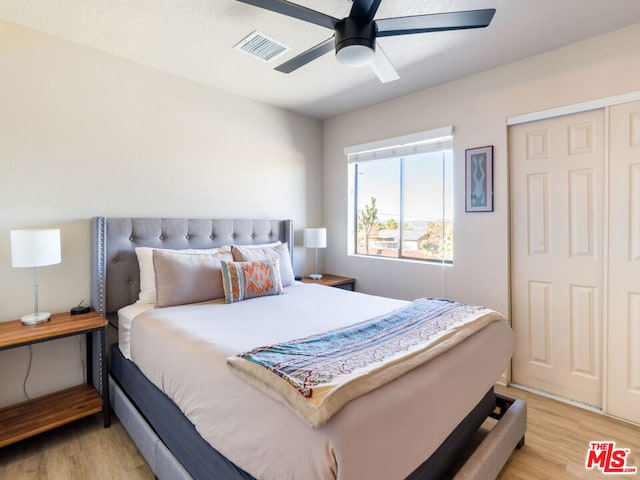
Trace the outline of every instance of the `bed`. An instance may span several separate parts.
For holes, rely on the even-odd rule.
[[[291,338],[303,338],[327,323],[327,330],[406,307],[407,302],[289,281],[282,295],[270,295],[228,304],[221,299],[184,304],[170,297],[167,306],[158,309],[141,301],[141,268],[135,248],[212,250],[229,245],[249,246],[276,245],[281,253],[292,257],[293,229],[289,220],[116,218],[97,217],[92,220],[92,307],[107,318],[118,331],[119,343],[112,345],[109,366],[110,400],[113,410],[159,479],[245,479],[258,478],[379,479],[495,478],[515,447],[522,445],[526,428],[526,404],[494,393],[493,386],[509,362],[513,346],[512,332],[504,322],[492,322],[428,361],[350,401],[317,428],[308,425],[279,400],[265,394],[230,370],[229,359],[254,347]],[[467,448],[468,441],[489,416],[498,421],[460,467],[459,454]]]

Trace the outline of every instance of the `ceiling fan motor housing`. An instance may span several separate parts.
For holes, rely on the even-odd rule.
[[[342,49],[346,47],[355,45],[367,47],[373,51],[375,50],[377,27],[374,22],[361,17],[348,17],[336,23],[335,30],[335,46],[336,54]]]

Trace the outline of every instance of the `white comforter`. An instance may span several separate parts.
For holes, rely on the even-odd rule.
[[[387,385],[349,403],[321,428],[312,429],[282,405],[233,375],[226,363],[226,357],[260,345],[277,343],[361,321],[402,306],[408,302],[364,295],[316,285],[297,285],[286,289],[283,296],[258,298],[228,305],[216,303],[167,308],[144,312],[134,318],[130,331],[131,358],[151,381],[173,399],[209,443],[238,466],[258,479],[403,479],[432,453],[453,428],[495,382],[506,366],[513,350],[513,334],[504,322],[494,322],[466,341]]]

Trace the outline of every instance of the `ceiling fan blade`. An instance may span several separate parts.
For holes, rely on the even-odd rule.
[[[475,10],[422,15],[391,18],[376,20],[378,31],[377,36],[381,37],[420,33],[453,30],[477,28],[483,28],[489,25],[495,13],[496,9],[485,9],[483,10]]]
[[[368,20],[372,20],[374,17],[379,7],[381,0],[353,0],[353,4],[349,16],[352,17],[360,17],[365,18]]]
[[[298,19],[321,26],[328,28],[333,30],[339,19],[333,17],[317,11],[283,0],[238,0],[238,1],[264,9]]]
[[[393,66],[378,42],[376,44],[375,55],[373,60],[370,64],[370,67],[382,83],[386,83],[397,80],[399,79],[399,75]]]
[[[276,67],[275,70],[285,73],[289,73],[301,67],[327,53],[334,50],[335,47],[334,42],[334,37],[332,37],[327,40],[311,48],[288,61]]]

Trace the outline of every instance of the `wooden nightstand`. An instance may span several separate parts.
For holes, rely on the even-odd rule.
[[[304,277],[300,280],[304,283],[315,283],[323,285],[335,287],[347,290],[354,291],[355,289],[355,279],[351,278],[328,274],[323,274],[322,278],[318,280],[314,280],[308,277]]]
[[[24,325],[18,320],[0,323],[0,350],[8,349],[85,333],[87,342],[87,383],[42,396],[0,409],[0,447],[7,445],[96,413],[103,412],[104,427],[109,427],[108,378],[106,368],[106,333],[107,319],[94,312],[73,316],[68,313],[54,314],[49,322],[33,325]]]

